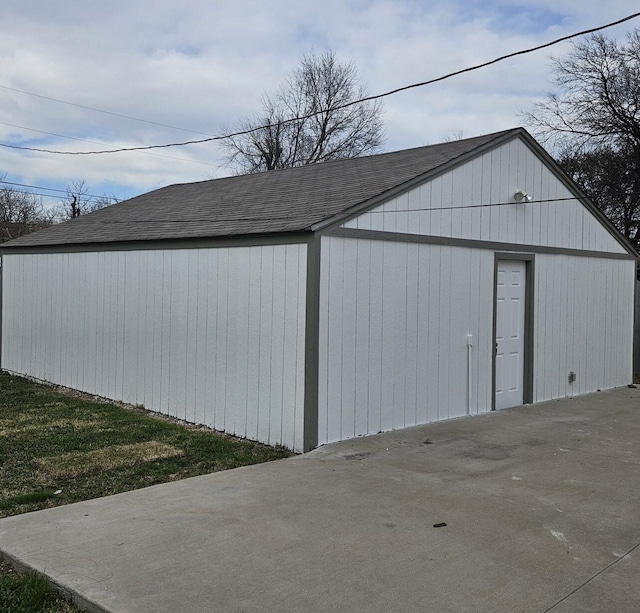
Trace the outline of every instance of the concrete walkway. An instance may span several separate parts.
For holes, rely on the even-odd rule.
[[[451,421],[333,445],[291,459],[184,480],[106,498],[0,520],[0,549],[11,562],[43,572],[91,610],[122,613],[229,612],[371,612],[408,611],[574,612],[639,611],[640,605],[640,389],[621,389]]]

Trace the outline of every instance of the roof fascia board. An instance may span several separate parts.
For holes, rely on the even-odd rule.
[[[249,235],[185,239],[168,239],[112,242],[70,243],[59,245],[30,245],[5,247],[0,243],[0,254],[7,255],[22,253],[63,253],[86,252],[150,250],[187,249],[260,246],[265,245],[293,244],[306,243],[310,241],[313,235],[310,231],[290,233]]]
[[[515,128],[514,130],[504,133],[485,143],[444,163],[376,196],[356,205],[329,218],[311,226],[311,230],[315,232],[324,233],[386,202],[463,164],[486,152],[511,140],[526,132],[523,128]]]
[[[640,255],[635,249],[625,236],[621,234],[608,218],[596,206],[593,202],[568,175],[564,172],[553,158],[526,130],[522,130],[521,137],[530,148],[534,151],[547,167],[554,175],[594,216],[627,252],[637,258],[640,257]]]

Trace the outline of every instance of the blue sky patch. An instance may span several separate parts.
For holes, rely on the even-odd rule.
[[[494,29],[518,29],[524,34],[530,34],[543,32],[554,26],[561,26],[566,21],[567,15],[543,8],[507,2],[488,2],[481,0],[472,0],[465,4],[470,11],[473,18],[489,18]]]

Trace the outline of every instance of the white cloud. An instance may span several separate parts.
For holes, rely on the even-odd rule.
[[[427,79],[624,16],[637,10],[635,0],[613,0],[605,5],[594,1],[557,0],[495,1],[466,0],[423,2],[412,0],[327,0],[319,2],[248,1],[230,2],[195,0],[179,4],[165,0],[136,0],[95,3],[73,0],[62,3],[24,0],[4,8],[0,56],[3,68],[2,85],[207,134],[218,133],[258,107],[261,93],[277,87],[306,51],[332,47],[343,60],[354,62],[372,94]],[[521,124],[517,112],[550,89],[548,55],[566,52],[567,44],[515,59],[429,87],[413,90],[385,99],[387,150],[417,146],[460,133],[467,137]],[[212,144],[154,151],[155,155],[134,153],[93,156],[59,156],[0,149],[0,172],[8,172],[9,179],[34,184],[58,186],[83,177],[94,191],[112,188],[131,195],[165,184],[222,175],[220,149]],[[0,88],[0,122],[117,146],[134,146],[189,140],[197,134],[131,121]],[[95,146],[0,124],[0,141],[64,150],[91,149]],[[640,24],[638,20],[610,31],[617,36]],[[159,156],[186,158],[194,163]]]

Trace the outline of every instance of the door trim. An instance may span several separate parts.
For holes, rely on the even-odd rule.
[[[535,259],[535,254],[494,252],[493,299],[492,346],[492,387],[491,410],[495,412],[496,374],[496,335],[497,313],[497,287],[498,265],[500,261],[511,260],[521,261],[525,263],[524,349],[523,354],[523,404],[533,403],[533,359],[534,305]]]

